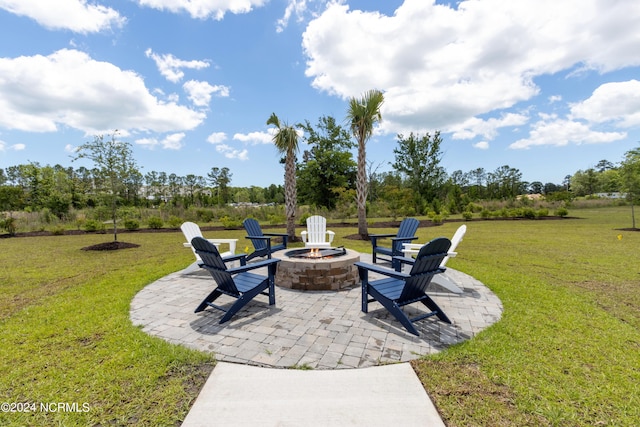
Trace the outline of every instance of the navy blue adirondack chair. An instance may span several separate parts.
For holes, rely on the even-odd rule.
[[[406,218],[401,222],[397,234],[371,234],[369,235],[372,245],[372,257],[374,265],[377,261],[377,254],[382,254],[391,257],[386,260],[391,262],[393,267],[396,271],[400,271],[401,267],[401,263],[393,258],[398,257],[403,255],[403,244],[408,243],[418,238],[415,234],[419,225],[419,221],[414,218]],[[379,246],[378,239],[391,238],[391,247]]]
[[[284,249],[286,249],[288,236],[286,233],[263,233],[258,221],[252,218],[248,218],[243,221],[243,225],[248,234],[245,238],[250,239],[254,248],[254,252],[246,256],[247,261],[257,257],[266,257],[270,259],[272,253]],[[273,237],[282,237],[282,243],[280,244],[273,245],[271,241]]]
[[[368,304],[377,300],[412,334],[419,336],[419,333],[412,323],[436,315],[444,323],[452,323],[439,306],[427,295],[426,291],[434,275],[444,272],[445,268],[440,266],[446,256],[451,245],[450,239],[444,238],[436,238],[421,248],[416,258],[395,257],[400,262],[405,262],[413,265],[410,272],[406,273],[360,262],[356,263],[362,283],[362,311],[368,314]],[[421,302],[431,311],[412,318],[408,317],[401,307],[415,302]],[[380,280],[369,281],[369,271],[388,276]]]
[[[210,307],[226,312],[219,322],[221,324],[227,322],[236,313],[250,301],[259,294],[268,296],[270,305],[275,305],[275,276],[277,268],[277,264],[280,260],[275,258],[233,268],[228,268],[214,245],[202,237],[194,237],[191,242],[192,246],[202,261],[201,267],[209,271],[217,286],[200,304],[195,310],[196,314]],[[238,299],[229,309],[212,303],[221,295],[225,295]],[[267,266],[268,276],[261,275],[249,272],[251,270]]]

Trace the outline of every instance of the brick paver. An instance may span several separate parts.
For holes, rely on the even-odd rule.
[[[432,317],[415,323],[421,336],[410,335],[380,304],[370,303],[368,315],[360,311],[361,291],[359,286],[341,291],[306,292],[276,287],[276,306],[269,307],[266,297],[258,296],[224,325],[217,324],[223,313],[212,309],[196,314],[192,312],[216,284],[206,271],[188,274],[174,273],[148,285],[133,298],[130,311],[132,322],[148,333],[171,342],[215,354],[217,360],[261,366],[283,367],[306,366],[318,369],[335,369],[358,368],[415,359],[424,354],[435,353],[449,346],[471,338],[485,328],[499,320],[502,314],[502,304],[495,294],[473,277],[449,268],[446,274],[465,291],[459,296],[433,286],[430,294],[452,321],[452,325],[445,324]],[[421,308],[415,304],[405,310],[417,312]],[[361,253],[361,260],[370,262],[370,255]],[[226,301],[221,296],[220,304]]]

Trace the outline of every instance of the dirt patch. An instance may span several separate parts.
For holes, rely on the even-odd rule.
[[[83,247],[82,250],[87,251],[107,251],[124,249],[135,248],[141,245],[136,244],[118,241],[109,242]]]

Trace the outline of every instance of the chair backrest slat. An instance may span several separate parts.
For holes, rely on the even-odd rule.
[[[463,224],[458,228],[454,234],[454,235],[451,240],[451,245],[450,250],[451,252],[455,252],[458,245],[463,239],[463,238],[466,233],[466,225]],[[441,268],[445,266],[450,257],[448,255],[443,261],[441,264]]]
[[[219,288],[231,293],[235,294],[239,293],[232,278],[231,274],[227,271],[227,267],[219,253],[215,245],[214,245],[202,237],[194,237],[190,243],[203,262],[202,266],[208,270],[213,278],[216,282]]]
[[[187,241],[187,242],[191,242],[194,237],[203,237],[200,227],[196,224],[192,222],[184,222],[180,227]],[[201,259],[199,255],[196,252],[195,248],[191,248],[195,255],[197,260],[200,261]]]
[[[306,219],[307,229],[308,243],[321,243],[325,242],[326,230],[326,220],[323,216],[315,215],[310,217]]]
[[[414,218],[406,218],[402,220],[397,233],[396,238],[408,238],[404,241],[400,240],[395,240],[393,244],[393,248],[395,252],[402,252],[402,247],[403,243],[410,242],[412,237],[414,237],[417,230],[419,226],[419,221]]]
[[[252,218],[248,218],[243,221],[243,225],[249,236],[264,236],[263,232],[257,220]],[[250,239],[256,251],[268,248],[267,247],[267,242],[263,239]]]
[[[434,239],[422,247],[417,256],[410,272],[410,276],[407,280],[400,297],[398,301],[400,303],[411,300],[424,294],[426,289],[434,275],[442,271],[440,266],[443,260],[446,256],[451,245],[451,240],[442,237]]]

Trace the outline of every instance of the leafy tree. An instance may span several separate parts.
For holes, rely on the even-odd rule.
[[[366,163],[366,143],[372,135],[376,123],[380,122],[382,118],[380,109],[384,101],[384,96],[382,92],[374,89],[366,92],[360,99],[354,98],[350,98],[347,114],[347,120],[349,121],[351,130],[358,143],[357,174],[356,185],[358,220],[358,232],[363,239],[368,238],[368,229],[366,217],[367,184]]]
[[[635,205],[640,198],[640,147],[626,152],[625,154],[625,158],[622,163],[621,168],[621,173],[623,189],[627,194],[627,199],[630,201],[632,214],[632,227],[636,229],[635,220]]]
[[[613,163],[607,160],[601,160],[596,164],[595,169],[599,172],[603,172],[607,170],[614,169],[615,167]]]
[[[446,178],[446,172],[440,165],[442,154],[440,147],[442,142],[439,131],[436,131],[432,138],[429,132],[422,136],[412,133],[406,138],[402,135],[398,134],[398,147],[393,150],[395,157],[393,168],[405,177],[408,186],[413,191],[416,207],[419,206],[421,198],[430,203],[436,197]]]
[[[214,166],[207,175],[209,179],[209,183],[216,189],[217,200],[217,204],[220,205],[228,201],[229,193],[228,185],[230,184],[232,175],[230,171],[227,167],[219,168]]]
[[[126,183],[134,174],[139,173],[138,168],[132,154],[131,145],[126,142],[120,141],[116,138],[118,133],[116,129],[112,134],[110,139],[105,139],[103,135],[95,136],[93,142],[87,142],[78,147],[74,161],[85,158],[93,161],[95,167],[95,171],[103,186],[97,188],[105,193],[110,203],[114,240],[117,241],[117,212],[118,200],[121,196],[122,192],[126,189]]]
[[[298,150],[298,133],[294,127],[281,122],[274,112],[267,121],[267,125],[273,125],[278,129],[273,138],[274,144],[279,152],[285,156],[285,210],[287,234],[291,241],[295,241],[295,217],[297,201],[296,172],[296,154]]]
[[[198,192],[205,186],[205,181],[203,177],[193,174],[189,174],[184,177],[183,182],[188,198],[189,204],[193,205],[195,202],[195,197]]]
[[[355,183],[356,165],[352,158],[352,154],[348,150],[352,149],[354,145],[348,132],[337,124],[333,117],[324,116],[319,119],[315,129],[308,120],[301,127],[305,132],[305,138],[311,149],[303,153],[303,162],[299,164],[297,181],[299,199],[306,203],[333,209],[336,205],[339,195],[335,189],[340,188],[353,188]]]

